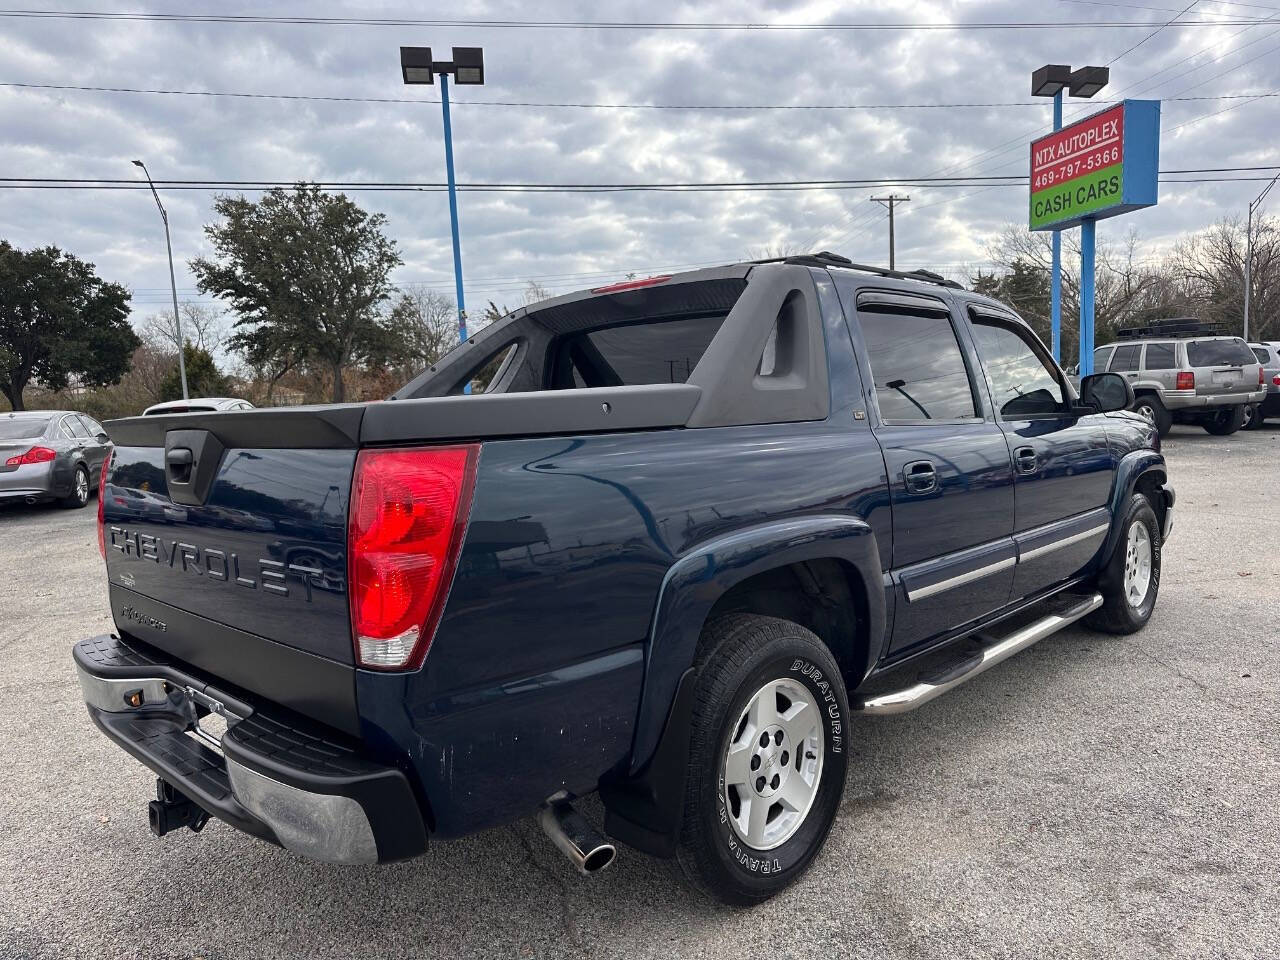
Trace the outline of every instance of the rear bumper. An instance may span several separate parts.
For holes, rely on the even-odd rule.
[[[1185,411],[1192,412],[1209,408],[1233,406],[1259,402],[1267,395],[1264,387],[1247,393],[1196,394],[1192,391],[1165,390],[1162,396],[1162,401],[1169,411]]]
[[[419,803],[405,775],[394,767],[376,762],[362,753],[360,742],[280,708],[246,700],[217,688],[198,672],[145,645],[107,635],[78,642],[72,653],[90,717],[104,734],[210,814],[239,829],[314,860],[342,863],[373,863],[405,859],[426,851],[427,833]],[[220,713],[228,723],[220,739],[198,727],[200,714]]]
[[[53,461],[35,464],[27,464],[13,468],[0,470],[0,500],[34,498],[43,499],[66,493],[57,482]]]

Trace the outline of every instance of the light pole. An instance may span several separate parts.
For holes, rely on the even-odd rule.
[[[177,340],[181,387],[183,400],[189,399],[185,368],[184,345],[177,299],[169,226],[166,212],[163,206],[144,162],[140,160],[132,160],[133,164],[142,169],[161,215],[164,226],[168,256],[173,307]]]
[[[1103,88],[1109,80],[1109,67],[1084,67],[1073,72],[1069,65],[1047,64],[1032,73],[1032,96],[1053,97],[1053,131],[1058,132],[1062,126],[1062,108],[1063,90],[1067,88],[1072,96],[1090,98]],[[1053,229],[1051,239],[1051,349],[1055,361],[1061,362],[1061,232]],[[1089,221],[1086,226],[1082,224],[1082,270],[1086,259],[1083,248],[1087,237],[1090,274],[1088,286],[1092,294],[1093,240],[1093,222]],[[1092,297],[1090,297],[1090,337],[1092,333]],[[1083,368],[1083,345],[1081,351],[1081,371]],[[1090,346],[1090,365],[1093,350]]]
[[[1243,337],[1247,342],[1249,338],[1249,329],[1251,297],[1252,234],[1252,223],[1254,212],[1260,208],[1264,200],[1280,178],[1279,172],[1249,205],[1248,210],[1246,241],[1246,254],[1244,272],[1244,314]]]
[[[467,334],[460,247],[448,87],[448,77],[451,73],[458,85],[479,85],[484,83],[484,72],[482,47],[452,47],[453,62],[433,61],[430,47],[400,47],[400,53],[403,82],[408,85],[433,84],[435,76],[439,74],[442,106],[444,139],[458,318],[459,342],[465,342]]]

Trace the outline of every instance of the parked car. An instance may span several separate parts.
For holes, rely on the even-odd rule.
[[[83,507],[99,484],[103,463],[111,446],[110,437],[98,422],[84,414],[62,410],[9,412],[0,416],[0,501],[22,500],[29,504],[55,500],[63,506],[73,508]]]
[[[235,398],[216,397],[214,398],[195,398],[157,403],[145,409],[142,415],[149,415],[246,410],[254,409],[253,405],[246,400]]]
[[[1219,334],[1220,327],[1182,317],[1118,331],[1119,341],[1095,349],[1094,370],[1120,373],[1130,382],[1135,394],[1135,411],[1156,425],[1162,438],[1174,423],[1199,424],[1210,434],[1229,435],[1242,428],[1251,414],[1251,405],[1260,402],[1265,394],[1260,363],[1242,338]]]
[[[693,884],[730,903],[758,903],[794,881],[817,855],[841,803],[849,758],[874,750],[875,729],[860,719],[910,711],[1073,622],[1116,635],[1142,630],[1154,608],[1175,503],[1154,425],[1125,409],[1134,394],[1119,374],[1085,376],[1078,396],[1029,327],[1008,307],[930,275],[869,268],[826,254],[715,268],[598,288],[526,306],[481,331],[384,402],[116,420],[112,485],[165,468],[154,490],[189,511],[174,528],[121,515],[106,497],[101,523],[115,632],[78,642],[73,653],[91,718],[104,733],[159,776],[148,816],[154,833],[203,826],[210,816],[315,860],[368,863],[422,855],[432,837],[453,838],[537,812],[543,830],[584,874],[608,865],[618,842],[678,861]],[[603,800],[605,837],[573,804],[597,790]],[[461,393],[494,358],[503,358],[483,395]],[[229,505],[268,521],[261,531],[216,511]]]
[[[1251,350],[1262,367],[1262,376],[1267,395],[1255,406],[1250,422],[1245,425],[1250,429],[1259,429],[1268,417],[1280,416],[1280,341],[1258,341],[1250,343]]]

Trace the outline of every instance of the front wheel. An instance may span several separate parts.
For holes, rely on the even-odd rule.
[[[691,884],[727,904],[748,905],[766,900],[796,880],[810,864],[826,838],[841,800],[847,764],[846,718],[849,706],[840,670],[827,647],[812,632],[790,621],[758,615],[735,614],[710,623],[702,638],[704,657],[696,683],[683,824],[677,858]]]
[[[1154,425],[1161,439],[1168,435],[1172,425],[1172,416],[1160,400],[1156,396],[1149,394],[1142,394],[1137,397],[1133,406],[1133,410]]]
[[[1122,533],[1098,579],[1098,589],[1104,600],[1103,606],[1088,617],[1084,623],[1095,629],[1114,634],[1130,634],[1141,630],[1151,617],[1158,594],[1161,571],[1162,547],[1160,527],[1155,513],[1146,497],[1135,493],[1129,500],[1123,523]]]
[[[1213,436],[1225,436],[1233,434],[1239,430],[1245,421],[1244,405],[1238,404],[1229,407],[1216,413],[1204,423],[1204,429]]]

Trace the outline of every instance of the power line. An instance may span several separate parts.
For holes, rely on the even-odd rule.
[[[554,108],[613,110],[764,111],[822,111],[863,110],[1043,107],[1043,101],[1005,101],[934,103],[804,104],[673,104],[561,102],[487,100],[451,100],[451,106],[484,106],[549,109]],[[14,89],[180,96],[266,100],[388,104],[439,104],[439,99],[400,97],[371,97],[142,88],[23,82],[0,82],[0,87]],[[1243,98],[1250,95],[1229,95],[1167,98],[1170,101],[1195,101]],[[1098,104],[1119,103],[1119,100],[1097,100]],[[1267,96],[1280,96],[1280,92],[1270,92]]]
[[[574,183],[465,183],[457,185],[458,189],[476,192],[566,193],[581,192],[702,192],[771,190],[864,189],[870,187],[918,186],[924,187],[1026,186],[1029,177],[1019,174],[946,177],[895,177],[830,180],[722,181],[660,183],[652,182]],[[149,189],[147,184],[127,179],[91,178],[0,177],[0,188],[19,189]],[[156,186],[169,190],[262,190],[295,188],[299,183],[285,180],[241,180],[201,179],[197,180],[156,180]],[[432,192],[447,189],[446,183],[418,181],[307,181],[307,185],[327,189],[347,190]],[[1164,177],[1197,174],[1239,174],[1280,169],[1278,164],[1204,168],[1182,168],[1159,171]],[[1236,177],[1205,177],[1204,182],[1253,178]]]
[[[263,24],[283,25],[460,28],[485,29],[545,29],[717,31],[785,32],[808,31],[914,31],[1084,29],[1147,29],[1159,25],[1158,21],[1111,20],[930,22],[872,22],[776,23],[691,21],[529,20],[506,19],[446,18],[437,19],[267,15],[247,14],[75,11],[11,9],[0,11],[2,18],[104,21],[134,21],[176,23]],[[1237,25],[1255,22],[1256,18],[1239,17],[1234,20],[1204,20],[1182,21],[1173,25],[1179,27]]]
[[[1196,5],[1199,0],[1192,0],[1186,7],[1181,10],[1170,20],[1162,24],[1122,52],[1107,62],[1108,67],[1149,41],[1165,29],[1171,26]]]

